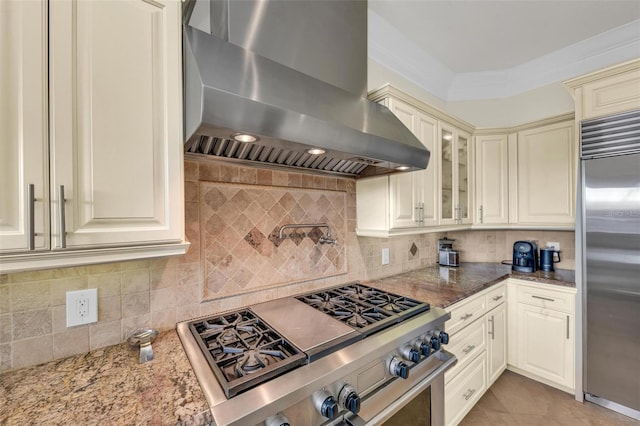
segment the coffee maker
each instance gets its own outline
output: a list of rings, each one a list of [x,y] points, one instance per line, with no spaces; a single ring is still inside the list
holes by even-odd
[[[512,271],[531,273],[537,271],[538,259],[538,251],[537,244],[532,241],[515,241],[513,248],[513,254]]]

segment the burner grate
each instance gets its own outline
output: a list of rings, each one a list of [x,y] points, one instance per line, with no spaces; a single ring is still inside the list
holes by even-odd
[[[189,322],[189,327],[204,353],[211,368],[224,390],[227,397],[231,397],[243,391],[305,363],[306,355],[283,337],[250,310],[243,310]]]
[[[392,324],[422,312],[429,310],[429,305],[410,298],[380,290],[357,283],[350,284],[300,296],[297,299],[343,322],[367,336]]]

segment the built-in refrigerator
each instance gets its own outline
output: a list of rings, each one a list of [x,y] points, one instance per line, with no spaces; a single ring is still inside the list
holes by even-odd
[[[586,399],[640,420],[640,110],[581,122],[581,170],[582,202],[579,211],[582,215],[582,263],[584,305],[583,388]]]

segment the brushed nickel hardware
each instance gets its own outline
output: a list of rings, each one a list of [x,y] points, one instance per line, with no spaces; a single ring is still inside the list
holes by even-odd
[[[569,339],[570,337],[570,317],[568,314],[566,317],[566,339]]]
[[[530,296],[533,298],[534,298],[547,301],[553,302],[556,300],[554,299],[545,297],[534,295]]]
[[[466,354],[470,353],[476,346],[474,345],[468,345],[464,350],[463,348],[463,352]]]
[[[476,389],[468,389],[468,390],[463,396],[465,400],[469,400],[476,391]]]
[[[483,206],[481,205],[479,209],[480,213],[480,223],[483,223]]]
[[[491,334],[492,340],[495,340],[495,336],[494,321],[494,316],[492,315],[488,320],[491,324],[491,331],[489,332],[490,336]]]
[[[60,244],[60,248],[66,248],[66,232],[65,209],[65,202],[64,185],[60,185],[58,195],[59,220]]]
[[[28,204],[27,207],[27,216],[28,238],[28,250],[33,251],[35,248],[35,203],[34,188],[34,184],[28,184],[27,191]]]
[[[465,321],[469,318],[473,316],[473,314],[466,314],[463,316],[459,318],[464,321]]]
[[[492,298],[493,301],[497,301],[501,299],[504,296],[500,295],[498,296],[496,296]]]

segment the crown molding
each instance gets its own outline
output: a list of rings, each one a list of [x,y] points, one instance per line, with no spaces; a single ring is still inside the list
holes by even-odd
[[[514,96],[546,85],[563,81],[613,65],[640,57],[640,20],[637,20],[509,69],[485,72],[460,73],[456,74],[419,47],[374,12],[369,9],[369,58],[382,64],[408,80],[447,102],[503,98]]]

